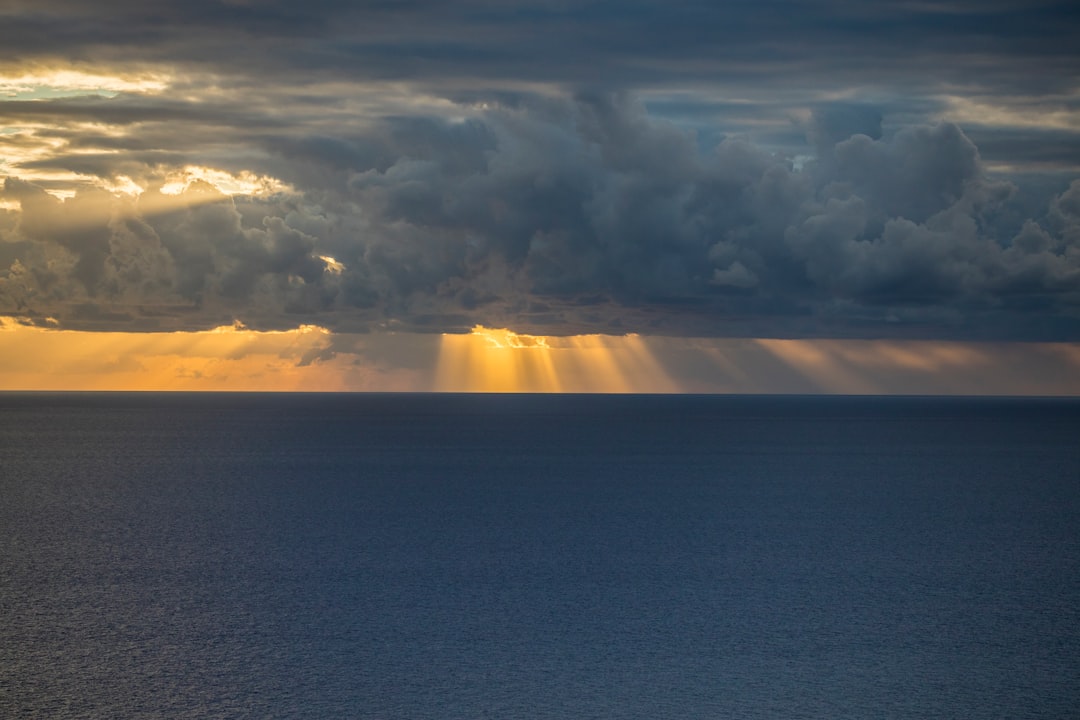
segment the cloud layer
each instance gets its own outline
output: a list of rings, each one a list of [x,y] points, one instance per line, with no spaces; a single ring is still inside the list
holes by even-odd
[[[0,135],[0,314],[95,330],[206,329],[240,320],[254,328],[278,329],[309,323],[354,333],[379,328],[461,332],[477,324],[544,334],[629,331],[673,335],[802,337],[823,336],[1070,340],[1080,339],[1080,104],[1074,21],[1062,3],[880,3],[871,8],[849,2],[665,3],[303,3],[106,3],[103,7],[47,0],[7,6],[0,27],[0,111],[6,129]]]

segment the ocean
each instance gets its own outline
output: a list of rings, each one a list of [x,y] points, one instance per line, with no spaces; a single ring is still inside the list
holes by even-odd
[[[842,397],[0,393],[0,718],[375,718],[391,720],[710,718],[1066,718],[1080,709],[1080,402],[1071,400]]]

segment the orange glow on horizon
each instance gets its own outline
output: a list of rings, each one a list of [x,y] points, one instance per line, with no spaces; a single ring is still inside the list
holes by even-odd
[[[409,390],[416,383],[408,374],[380,372],[357,365],[350,356],[338,358],[331,350],[331,333],[324,328],[308,324],[284,331],[251,331],[239,323],[196,332],[85,332],[25,326],[11,319],[0,317],[0,390],[273,391]]]
[[[336,334],[314,324],[281,331],[252,331],[239,323],[196,332],[91,332],[60,329],[54,320],[45,328],[0,315],[0,390],[94,390],[419,392],[632,393],[1020,395],[1080,396],[1080,345],[1073,343],[983,343],[948,341],[825,339],[691,338],[601,335],[543,336],[478,326],[468,334],[380,333]]]

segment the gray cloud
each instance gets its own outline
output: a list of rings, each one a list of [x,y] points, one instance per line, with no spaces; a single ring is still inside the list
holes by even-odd
[[[626,88],[639,82],[655,86],[676,77],[688,80],[732,80],[774,84],[785,76],[797,88],[810,75],[817,84],[886,84],[964,83],[1047,92],[1071,88],[1077,69],[1075,12],[1063,1],[974,3],[958,0],[930,3],[897,1],[868,4],[852,0],[725,2],[639,0],[620,3],[459,0],[455,2],[215,2],[102,2],[91,5],[55,0],[32,3],[7,3],[0,32],[0,56],[22,61],[29,57],[95,58],[119,62],[179,62],[201,67],[277,73],[285,81],[295,77],[332,76],[372,79],[425,78],[440,82],[479,78],[574,83],[584,80]],[[1034,66],[1055,72],[1030,73]]]
[[[1070,4],[1058,1],[974,3],[956,0],[935,3],[773,0],[722,3],[641,1],[625,3],[486,2],[229,2],[75,3],[45,0],[34,4],[8,3],[0,15],[0,63],[49,63],[75,68],[96,63],[131,71],[158,69],[174,74],[167,96],[128,95],[0,102],[0,116],[7,122],[102,122],[136,127],[141,138],[163,129],[177,141],[216,132],[223,142],[240,127],[247,133],[310,142],[314,134],[333,140],[349,133],[358,113],[371,118],[395,113],[383,104],[388,86],[400,91],[398,114],[413,115],[404,96],[420,93],[458,101],[507,103],[540,85],[572,93],[590,87],[638,93],[657,114],[678,119],[702,135],[747,133],[766,146],[792,150],[800,138],[788,121],[794,113],[816,108],[820,115],[812,129],[831,142],[823,124],[864,109],[871,138],[875,112],[903,125],[953,119],[978,142],[985,160],[1013,168],[1032,165],[1077,168],[1072,148],[1080,144],[1080,101],[1076,87],[1080,61],[1074,50],[1078,27]],[[1023,143],[1037,120],[1058,113],[1064,118],[1041,129],[1056,136]],[[961,119],[949,116],[956,98],[977,102],[979,107],[964,107]],[[290,131],[300,125],[306,128],[303,139]],[[1049,141],[1061,152],[1046,151]]]
[[[818,113],[807,129],[807,160],[800,165],[739,137],[704,147],[690,130],[652,116],[632,94],[592,92],[571,98],[529,96],[458,120],[390,116],[344,137],[261,138],[260,166],[296,188],[273,197],[229,198],[198,182],[175,202],[149,191],[137,201],[118,200],[103,191],[85,191],[63,202],[26,182],[8,178],[2,198],[22,206],[7,239],[24,250],[0,281],[5,312],[56,316],[77,326],[88,303],[109,306],[129,320],[204,326],[233,316],[266,328],[312,321],[350,330],[388,322],[428,330],[457,330],[476,322],[558,332],[595,328],[690,334],[811,335],[815,334],[1075,338],[1080,332],[1080,183],[1046,200],[1039,215],[1018,220],[1009,210],[1017,187],[985,172],[978,150],[961,129],[949,123],[887,130],[873,108],[845,105]],[[344,267],[336,270],[319,256],[332,257]]]
[[[14,0],[0,10],[0,76],[46,67],[168,77],[165,91],[79,88],[54,96],[0,98],[3,192],[0,197],[0,312],[86,327],[204,327],[240,318],[253,327],[285,327],[308,321],[354,331],[380,325],[456,331],[478,322],[549,333],[606,330],[718,335],[825,335],[1072,339],[1080,338],[1078,185],[1080,118],[1075,14],[1068,3],[948,0],[938,3],[769,0],[754,2],[377,2],[189,2]],[[189,166],[273,178],[271,190],[229,197],[198,181],[177,199],[157,192]],[[146,189],[140,199],[103,191],[132,183]]]

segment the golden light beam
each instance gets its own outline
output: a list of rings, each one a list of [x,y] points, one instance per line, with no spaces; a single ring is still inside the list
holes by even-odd
[[[1080,395],[1080,345],[1064,343],[988,343],[949,341],[798,339],[755,339],[754,344],[785,365],[788,370],[809,383],[808,392],[855,394],[1004,395]]]
[[[511,392],[534,393],[579,392],[618,393],[678,392],[678,388],[644,342],[637,336],[584,335],[563,337],[526,335],[506,329],[475,326],[470,334],[444,334],[441,338],[435,385],[435,390],[457,392]]]

